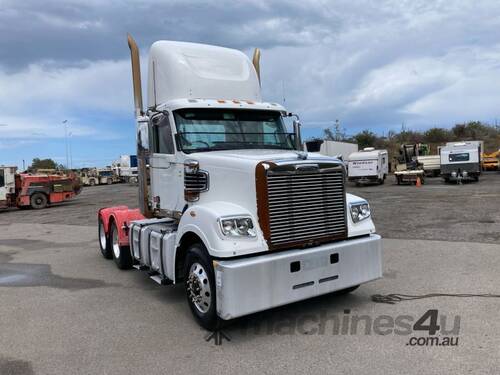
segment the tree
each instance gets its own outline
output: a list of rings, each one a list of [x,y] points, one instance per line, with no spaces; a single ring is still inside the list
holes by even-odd
[[[428,129],[424,134],[424,136],[425,142],[430,143],[445,143],[449,141],[450,141],[451,136],[450,132],[446,129],[434,127],[435,128]]]
[[[54,160],[50,159],[46,159],[34,158],[31,165],[31,169],[35,170],[40,169],[55,169],[57,168],[57,164]]]
[[[334,126],[331,128],[326,128],[322,131],[324,131],[324,138],[325,140],[338,141],[342,141],[346,140],[346,138],[345,129],[341,128],[339,120],[336,120]]]
[[[362,149],[366,147],[374,147],[378,139],[377,135],[369,130],[363,130],[362,132],[357,134],[353,137],[360,149]]]

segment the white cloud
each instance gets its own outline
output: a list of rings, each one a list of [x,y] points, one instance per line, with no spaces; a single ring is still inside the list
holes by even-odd
[[[0,12],[0,30],[14,30],[12,39],[0,41],[4,67],[0,69],[0,122],[13,125],[0,128],[0,137],[23,137],[35,139],[45,136],[59,138],[63,135],[59,124],[63,119],[70,118],[75,136],[113,136],[105,124],[94,124],[83,115],[87,112],[102,113],[108,116],[131,117],[133,104],[129,61],[124,32],[131,31],[137,38],[143,53],[155,39],[168,38],[204,42],[242,48],[250,55],[252,47],[262,47],[262,68],[264,99],[281,102],[284,93],[288,109],[299,113],[306,124],[328,124],[339,118],[346,127],[394,126],[404,121],[411,126],[451,125],[455,121],[478,119],[487,121],[499,116],[500,91],[494,86],[500,77],[500,47],[496,38],[500,23],[500,3],[490,1],[466,2],[389,1],[369,2],[336,1],[270,2],[261,0],[242,3],[226,1],[125,2],[116,0],[110,3],[71,0],[62,6],[57,2],[12,3]],[[29,14],[32,21],[28,26],[18,18]],[[12,48],[21,41],[27,43],[24,49]]]

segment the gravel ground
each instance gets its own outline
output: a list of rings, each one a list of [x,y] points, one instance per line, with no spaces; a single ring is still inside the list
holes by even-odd
[[[497,318],[500,299],[444,297],[401,302],[395,305],[377,304],[369,299],[372,294],[405,293],[409,294],[442,293],[500,293],[498,266],[500,262],[500,174],[486,174],[478,184],[446,185],[438,179],[430,179],[421,188],[395,185],[391,177],[382,186],[348,187],[349,191],[370,201],[378,231],[384,238],[384,278],[364,285],[351,295],[341,297],[328,295],[241,318],[224,328],[231,341],[218,346],[206,341],[206,333],[194,321],[187,306],[182,285],[161,288],[140,271],[121,271],[99,254],[96,236],[96,213],[99,207],[121,204],[136,206],[136,187],[126,184],[87,188],[75,200],[43,210],[11,210],[0,213],[0,375],[66,374],[226,374],[341,373],[364,374],[439,374],[448,373],[497,374],[500,367],[500,322]],[[413,323],[429,310],[438,310],[438,324],[447,329],[458,327],[454,332],[437,334],[437,338],[451,337],[458,340],[458,346],[409,346],[411,338],[430,338],[425,332],[397,333],[394,329],[375,330],[375,321],[394,322],[402,317]],[[362,319],[358,329],[353,330],[354,319]],[[335,328],[336,321],[347,329]]]

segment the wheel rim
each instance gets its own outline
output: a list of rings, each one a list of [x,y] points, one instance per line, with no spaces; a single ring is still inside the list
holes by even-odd
[[[211,301],[211,291],[209,279],[206,271],[200,263],[195,262],[191,265],[187,282],[187,287],[188,297],[193,304],[197,309],[200,313],[206,313],[210,309]]]
[[[99,225],[99,236],[100,244],[102,249],[106,249],[107,245],[107,241],[103,222],[100,222]]]
[[[113,230],[113,240],[112,245],[113,251],[115,258],[119,258],[120,256],[120,247],[118,239],[118,235],[116,230]]]

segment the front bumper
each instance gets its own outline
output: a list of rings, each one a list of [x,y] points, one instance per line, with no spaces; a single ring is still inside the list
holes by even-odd
[[[324,245],[308,249],[301,249],[263,255],[249,258],[214,262],[216,283],[217,301],[217,313],[222,319],[226,320],[313,297],[357,285],[382,277],[382,254],[381,237],[375,234],[367,236]],[[301,266],[297,271],[297,261]]]

